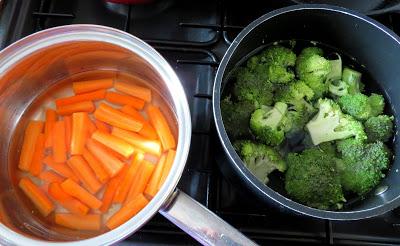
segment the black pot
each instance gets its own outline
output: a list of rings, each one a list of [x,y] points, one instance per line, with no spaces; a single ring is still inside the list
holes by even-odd
[[[368,17],[352,11],[327,5],[297,5],[273,11],[259,18],[246,27],[235,39],[222,60],[217,72],[213,94],[213,102],[214,116],[217,132],[227,159],[226,164],[222,166],[222,170],[228,177],[237,181],[265,202],[284,206],[294,211],[307,215],[320,218],[338,220],[352,220],[376,216],[400,206],[400,173],[398,173],[400,162],[398,158],[394,159],[391,168],[386,177],[376,189],[372,191],[362,200],[346,206],[342,211],[328,211],[312,208],[296,202],[284,196],[284,192],[278,188],[273,189],[265,185],[249,172],[235,151],[224,128],[220,108],[221,92],[228,82],[229,73],[247,56],[264,45],[279,40],[288,40],[295,39],[316,41],[337,48],[339,52],[352,57],[368,71],[367,75],[377,82],[377,87],[386,98],[387,104],[387,110],[394,114],[396,129],[399,124],[400,100],[400,38],[390,30],[372,19]],[[392,147],[396,157],[399,152],[400,148],[396,132]]]

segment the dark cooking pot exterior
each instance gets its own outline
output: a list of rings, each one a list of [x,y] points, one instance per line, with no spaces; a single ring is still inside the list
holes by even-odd
[[[398,158],[394,158],[391,168],[386,177],[376,189],[368,194],[365,199],[346,207],[340,211],[326,211],[312,208],[296,202],[286,197],[266,186],[252,175],[245,166],[235,151],[224,128],[220,108],[221,93],[228,80],[229,72],[245,57],[261,46],[279,40],[288,40],[292,39],[313,40],[337,48],[342,53],[355,58],[357,62],[364,66],[373,79],[377,81],[387,101],[387,108],[394,114],[396,129],[399,124],[397,115],[400,110],[400,72],[400,38],[390,30],[371,18],[343,8],[326,5],[309,4],[292,6],[276,10],[262,16],[246,27],[236,38],[232,43],[221,62],[216,75],[213,94],[213,106],[216,128],[227,161],[221,161],[222,172],[235,182],[240,181],[238,185],[244,187],[265,202],[283,206],[300,213],[314,217],[337,220],[352,220],[372,217],[387,212],[400,205],[400,175],[398,171],[400,167],[400,162]],[[395,157],[399,152],[399,143],[396,131],[393,145]]]

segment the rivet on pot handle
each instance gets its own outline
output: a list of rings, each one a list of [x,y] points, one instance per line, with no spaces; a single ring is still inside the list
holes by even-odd
[[[257,245],[236,229],[220,218],[205,207],[177,188],[166,205],[159,212],[169,220],[202,244],[205,245],[247,245],[245,246]]]

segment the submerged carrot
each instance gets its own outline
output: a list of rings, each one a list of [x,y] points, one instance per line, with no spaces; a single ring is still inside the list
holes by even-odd
[[[103,79],[91,80],[85,81],[73,82],[72,86],[75,94],[79,94],[102,89],[107,89],[112,87],[113,85],[113,79],[111,78],[107,78],[109,79]]]
[[[98,209],[103,213],[107,211],[111,205],[115,195],[116,191],[118,188],[126,171],[129,168],[125,165],[119,174],[114,177],[110,179],[110,180],[106,185],[105,191],[102,200],[102,206]]]
[[[121,207],[121,209],[116,212],[106,223],[106,225],[109,229],[113,229],[121,225],[127,221],[135,215],[140,211],[148,204],[148,200],[141,194],[139,194],[139,195]]]
[[[56,106],[58,107],[76,103],[84,101],[93,101],[97,100],[104,99],[106,95],[106,90],[104,89],[100,89],[102,90],[98,90],[91,92],[85,93],[73,96],[62,98],[56,99],[55,102]]]
[[[95,174],[92,170],[89,165],[82,156],[78,155],[77,156],[73,156],[66,162],[69,166],[84,185],[92,194],[97,193],[102,186],[102,185],[97,179]]]
[[[119,127],[127,130],[138,132],[143,127],[143,123],[139,121],[131,116],[125,114],[118,110],[113,108],[105,103],[101,103],[94,113],[95,118],[114,126]]]
[[[176,153],[176,152],[177,151],[169,149],[167,154],[163,169],[158,186],[158,190],[159,190],[165,181],[169,173],[174,161]]]
[[[97,157],[100,162],[102,162],[103,166],[107,172],[110,177],[113,177],[119,173],[125,164],[122,162],[117,158],[111,154],[99,143],[92,139],[88,139],[86,143],[86,145],[88,149],[93,155]]]
[[[155,130],[148,121],[144,118],[142,114],[132,107],[128,105],[126,105],[121,108],[121,111],[129,115],[130,115],[136,119],[143,122],[143,126],[141,130],[138,133],[143,136],[149,139],[153,140],[158,138],[158,136]]]
[[[61,183],[61,187],[63,191],[72,196],[76,198],[88,206],[93,209],[98,209],[102,204],[103,203],[94,196],[83,188],[78,184],[72,180],[68,179]]]
[[[30,173],[35,176],[38,176],[42,170],[43,164],[42,165],[42,160],[44,156],[44,152],[45,136],[42,132],[37,138],[35,145],[35,149],[31,164],[29,170]]]
[[[94,172],[97,178],[101,183],[105,183],[109,178],[109,176],[102,163],[85,147],[83,151],[83,158],[86,160],[90,167]]]
[[[53,141],[52,139],[53,145],[53,157],[55,162],[65,162],[66,160],[66,155],[67,153],[65,135],[66,135],[65,130],[65,124],[63,120],[56,122],[53,128]]]
[[[68,194],[64,192],[59,183],[54,182],[49,184],[48,191],[49,195],[55,200],[63,207],[72,213],[80,215],[84,215],[88,213],[89,209],[86,205],[81,202]]]
[[[29,171],[30,165],[31,165],[35,150],[35,146],[38,138],[43,129],[43,125],[44,125],[42,121],[37,121],[31,120],[28,124],[27,128],[25,130],[23,143],[20,158],[18,168],[24,171]]]
[[[148,110],[147,108],[147,113],[150,119],[150,121],[154,127],[162,144],[164,150],[172,149],[176,147],[176,143],[175,138],[172,133],[167,121],[162,113],[159,108],[153,105],[149,105]]]
[[[159,183],[162,175],[162,173],[166,158],[166,156],[165,154],[160,157],[160,158],[152,175],[150,179],[144,192],[145,195],[151,198],[154,197],[157,192],[159,187]]]
[[[51,156],[48,156],[43,159],[43,161],[44,163],[51,168],[56,172],[66,178],[70,178],[75,181],[78,182],[79,180],[78,178],[68,166],[64,163],[56,163]]]
[[[95,124],[98,130],[101,131],[108,133],[110,133],[110,129],[108,125],[105,123],[97,119],[95,119]]]
[[[92,138],[102,144],[122,155],[127,158],[133,154],[134,150],[133,146],[124,140],[108,133],[106,133],[99,131],[95,131],[97,132],[93,133]]]
[[[155,168],[155,165],[150,162],[146,160],[143,160],[140,165],[138,171],[137,171],[133,181],[126,199],[125,202],[128,202],[134,199],[135,199],[135,197],[144,192],[144,191],[153,172]]]
[[[119,91],[130,95],[138,98],[142,99],[147,102],[150,102],[152,97],[152,94],[150,89],[143,86],[121,82],[116,81],[114,85],[115,89]],[[137,80],[144,81],[141,79],[137,78]]]
[[[50,184],[51,183],[55,182],[60,183],[64,181],[66,179],[64,178],[58,174],[50,170],[46,170],[48,171],[44,171],[39,174],[39,179],[40,179],[45,182]]]
[[[97,129],[97,128],[94,122],[90,119],[89,115],[87,115],[88,119],[87,118],[88,128],[87,126],[88,130],[88,136],[86,137],[90,137]]]
[[[149,140],[133,132],[128,131],[115,127],[112,130],[112,135],[113,135],[124,140],[130,144],[135,148],[137,148],[143,151],[144,152],[156,155],[156,156],[160,156],[162,151],[161,144],[159,141],[153,140]]]
[[[70,151],[71,144],[72,128],[72,116],[68,115],[70,116],[64,116],[65,128],[65,134],[66,148],[69,153]]]
[[[34,184],[30,179],[26,178],[21,178],[19,182],[19,186],[21,189],[25,194],[32,202],[42,215],[46,217],[48,215],[54,210],[54,205],[41,189]]]
[[[57,113],[60,115],[69,115],[78,112],[87,112],[89,113],[94,111],[95,110],[95,106],[93,102],[91,101],[83,101],[77,103],[65,105],[63,106],[57,107]]]
[[[47,109],[45,115],[45,133],[45,146],[46,148],[50,148],[52,145],[52,138],[51,134],[53,129],[53,127],[57,119],[57,114],[55,110],[51,109]]]
[[[71,155],[73,155],[82,154],[84,146],[85,146],[85,141],[87,137],[88,119],[87,113],[83,112],[77,112],[79,113],[74,113],[72,116],[72,128],[71,145],[70,150],[71,148]]]
[[[144,100],[127,95],[119,94],[121,93],[111,92],[107,92],[105,96],[105,98],[108,102],[121,105],[129,105],[137,109],[143,109],[145,102]]]
[[[64,213],[56,213],[55,216],[55,223],[62,226],[72,229],[77,230],[89,230],[95,231],[100,230],[101,226],[101,215],[99,214],[95,214],[79,215]]]

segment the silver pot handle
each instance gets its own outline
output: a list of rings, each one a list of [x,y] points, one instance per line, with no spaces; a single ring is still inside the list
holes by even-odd
[[[205,207],[177,188],[166,205],[166,206],[160,210],[161,214],[195,239],[204,245],[230,245],[228,246],[244,245],[248,246],[257,245],[236,229],[224,221]]]

